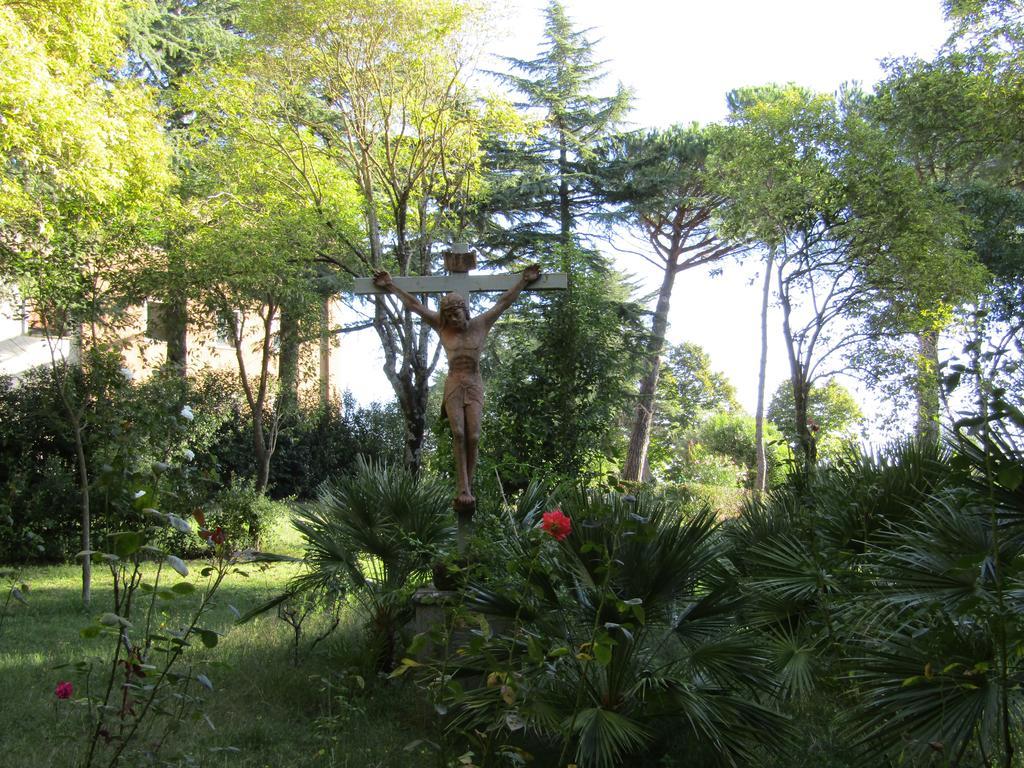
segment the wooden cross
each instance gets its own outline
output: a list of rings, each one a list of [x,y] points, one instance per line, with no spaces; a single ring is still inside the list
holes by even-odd
[[[519,274],[505,274],[471,275],[470,270],[476,268],[476,257],[464,243],[454,243],[451,251],[444,253],[447,275],[413,276],[397,276],[392,278],[394,284],[412,294],[453,292],[461,294],[468,302],[471,293],[502,292],[514,286],[519,278]],[[543,273],[537,281],[529,285],[526,290],[558,290],[567,288],[567,276],[563,273]],[[354,294],[385,294],[388,292],[374,285],[372,277],[354,278]]]
[[[356,278],[355,294],[376,294],[391,293],[397,296],[407,308],[417,314],[438,333],[449,361],[449,375],[446,381],[443,411],[451,424],[456,472],[456,495],[453,505],[458,515],[458,548],[464,553],[476,504],[472,491],[473,476],[477,462],[483,399],[483,384],[479,370],[479,360],[487,334],[495,321],[524,289],[566,289],[568,277],[564,274],[543,274],[536,278],[536,268],[529,268],[521,274],[475,275],[468,274],[476,265],[476,258],[466,244],[457,244],[444,254],[447,276],[393,277],[384,273],[377,276],[388,288],[379,288],[372,278]],[[414,294],[457,292],[466,303],[471,293],[504,291],[489,311],[470,319],[466,305],[461,302],[435,312],[424,305]]]

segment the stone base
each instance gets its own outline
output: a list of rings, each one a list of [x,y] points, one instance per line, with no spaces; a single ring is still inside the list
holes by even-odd
[[[461,601],[462,597],[458,591],[441,590],[430,584],[415,591],[411,599],[414,610],[412,628],[415,634],[428,633],[432,628],[445,625],[446,621],[450,621],[449,611]],[[425,644],[419,655],[420,659],[439,656],[442,652],[450,656],[460,648],[467,646],[473,635],[473,631],[479,629],[478,625],[471,620],[467,623],[453,628],[448,639],[448,648],[438,650],[430,640]],[[484,616],[490,627],[492,633],[506,632],[512,624],[506,617]]]
[[[434,585],[430,584],[416,590],[413,594],[411,600],[414,608],[413,631],[417,634],[429,631],[434,626],[444,622],[448,607],[458,604],[460,597],[459,593],[455,591],[437,589]]]

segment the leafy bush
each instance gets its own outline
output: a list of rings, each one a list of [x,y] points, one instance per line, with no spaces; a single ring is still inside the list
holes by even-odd
[[[707,414],[682,436],[682,443],[675,453],[661,459],[661,479],[665,482],[750,488],[754,483],[756,461],[755,434],[755,419],[743,413],[730,411],[718,411]],[[764,434],[769,486],[776,486],[784,481],[791,464],[791,452],[777,428],[766,421]]]
[[[29,560],[59,561],[79,551],[80,480],[71,430],[62,396],[88,404],[83,423],[83,440],[89,473],[93,531],[99,535],[139,524],[139,510],[124,501],[140,491],[148,495],[151,507],[159,501],[164,509],[184,517],[207,498],[217,484],[216,468],[207,451],[220,424],[229,416],[230,393],[221,388],[224,382],[212,376],[185,382],[174,376],[157,374],[142,382],[133,382],[124,373],[116,356],[95,354],[84,368],[70,369],[66,377],[45,366],[30,372],[16,385],[9,379],[0,382],[0,532],[0,559],[10,562]],[[181,415],[187,405],[189,418]]]
[[[266,532],[270,530],[275,522],[291,514],[290,500],[276,500],[256,491],[253,481],[248,478],[235,478],[231,483],[218,491],[204,503],[194,508],[188,516],[201,518],[203,528],[212,531],[221,529],[234,550],[250,549],[262,549],[267,547]],[[183,532],[173,532],[171,541],[164,545],[192,556],[203,556],[206,548],[192,536]]]
[[[59,422],[60,407],[54,381],[45,368],[29,373],[20,386],[9,378],[0,378],[0,561],[12,562],[60,560],[74,544],[77,527],[75,509],[78,502],[74,465],[74,448]]]
[[[219,527],[226,531],[233,531],[232,544],[237,548],[259,548],[262,544],[261,537],[276,521],[290,514],[290,507],[286,500],[282,501],[274,500],[256,491],[254,484],[249,478],[236,478],[231,484],[218,492],[205,512],[207,526],[211,529]]]
[[[699,744],[710,745],[721,763],[753,758],[760,743],[774,741],[783,731],[783,719],[762,703],[771,691],[763,654],[735,616],[736,602],[728,574],[719,565],[724,552],[713,514],[707,507],[685,518],[659,498],[577,491],[561,493],[560,513],[534,484],[523,493],[516,508],[485,523],[490,545],[467,590],[465,625],[480,627],[463,639],[456,652],[437,661],[425,678],[440,711],[451,712],[447,729],[468,739],[476,755],[520,754],[529,744],[526,734],[538,739],[548,758],[560,755],[556,763],[601,768],[629,764],[669,733],[684,734],[689,751]],[[469,674],[481,675],[487,685],[465,688],[459,681]],[[420,668],[410,660],[400,672]],[[446,647],[441,636],[434,647]]]
[[[67,560],[79,550],[79,508],[81,495],[74,442],[61,397],[62,387],[70,388],[70,397],[89,404],[84,417],[84,446],[89,472],[93,532],[98,535],[140,524],[138,509],[124,501],[144,492],[147,504],[188,520],[196,510],[205,510],[215,522],[222,514],[239,536],[238,546],[253,546],[262,519],[282,511],[254,495],[241,479],[252,476],[251,436],[233,377],[209,371],[187,380],[162,371],[138,382],[127,376],[116,356],[96,354],[86,367],[70,369],[70,376],[60,377],[48,366],[29,372],[19,384],[0,378],[0,560],[7,562]],[[311,498],[318,482],[350,472],[358,455],[380,460],[398,456],[402,446],[401,423],[394,408],[375,406],[359,410],[349,398],[339,407],[303,410],[289,430],[283,433],[271,478],[274,496]]]
[[[960,765],[990,765],[993,754],[1009,766],[1024,724],[1018,678],[1024,674],[1020,593],[1024,547],[1024,454],[1009,432],[982,419],[976,435],[961,434],[946,447],[928,443],[900,443],[877,456],[851,456],[793,477],[788,485],[750,503],[741,516],[727,525],[732,563],[745,596],[744,621],[764,638],[776,674],[778,691],[796,715],[813,705],[818,712],[810,742],[832,744],[834,763],[931,765],[934,757]],[[781,764],[798,764],[795,757]]]
[[[354,474],[322,485],[318,502],[302,509],[295,514],[295,527],[305,536],[308,571],[290,585],[289,596],[303,592],[326,595],[350,590],[366,616],[370,640],[378,669],[390,669],[394,662],[399,632],[411,616],[410,597],[412,588],[428,579],[429,568],[439,553],[452,545],[455,531],[449,487],[426,476],[414,477],[402,468],[377,464],[358,458]]]
[[[302,408],[282,426],[270,469],[268,493],[275,498],[293,497],[303,501],[316,499],[319,485],[326,479],[338,478],[353,472],[360,456],[371,462],[390,464],[401,462],[404,443],[404,430],[397,404],[357,407],[348,394],[340,404],[332,403],[324,407],[317,405]],[[229,483],[234,477],[253,477],[251,416],[240,405],[234,411],[232,418],[223,424],[211,449],[222,477]]]

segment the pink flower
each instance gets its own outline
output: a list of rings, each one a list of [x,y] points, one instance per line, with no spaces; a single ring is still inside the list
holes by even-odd
[[[541,527],[544,532],[550,535],[558,541],[564,540],[571,532],[571,519],[563,513],[560,508],[556,508],[543,514]]]
[[[55,689],[55,694],[57,698],[62,700],[69,699],[73,693],[73,684],[69,681],[59,681]]]

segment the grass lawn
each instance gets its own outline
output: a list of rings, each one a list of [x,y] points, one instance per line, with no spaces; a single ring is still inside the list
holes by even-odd
[[[162,755],[170,766],[392,766],[396,768],[431,765],[434,757],[404,747],[416,739],[431,738],[431,725],[412,688],[395,680],[365,679],[366,689],[359,690],[347,665],[345,648],[358,640],[359,628],[355,617],[347,616],[341,627],[296,666],[292,662],[292,629],[272,611],[246,624],[236,627],[229,604],[243,612],[278,593],[298,566],[278,563],[264,571],[248,566],[249,576],[229,575],[203,625],[225,634],[215,648],[191,647],[182,661],[205,673],[214,684],[203,710],[212,723],[185,721]],[[86,711],[83,705],[55,699],[57,681],[72,680],[77,700],[83,690],[84,678],[70,669],[53,669],[58,665],[94,657],[110,658],[111,640],[107,635],[84,640],[79,631],[111,606],[111,575],[99,566],[94,570],[93,609],[85,612],[80,605],[80,569],[74,566],[24,568],[19,579],[29,585],[28,606],[12,605],[0,631],[0,768],[37,768],[75,766],[81,762],[87,735]],[[298,541],[283,524],[273,550],[297,553]],[[167,604],[167,619],[197,603],[196,595]],[[310,637],[325,626],[325,616],[308,620],[304,630]],[[189,579],[199,585],[201,563],[195,563]],[[121,765],[138,765],[129,759]]]

